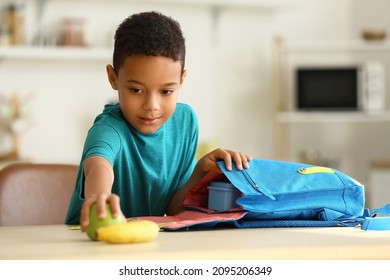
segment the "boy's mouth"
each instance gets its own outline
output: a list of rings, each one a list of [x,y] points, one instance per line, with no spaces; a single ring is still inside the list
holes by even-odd
[[[161,117],[139,117],[140,120],[142,124],[147,125],[152,125],[156,123]]]

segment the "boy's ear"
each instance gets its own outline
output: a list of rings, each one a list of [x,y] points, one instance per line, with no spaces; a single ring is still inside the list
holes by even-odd
[[[180,85],[182,85],[186,77],[188,72],[187,69],[184,69],[182,74],[181,77],[180,81]]]
[[[113,67],[111,66],[113,65],[107,65],[106,68],[107,75],[109,82],[114,90],[117,90],[117,77]]]

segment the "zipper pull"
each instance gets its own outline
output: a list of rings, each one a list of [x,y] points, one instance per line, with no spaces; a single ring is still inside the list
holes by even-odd
[[[252,187],[254,189],[266,196],[272,200],[276,200],[276,199],[266,188],[262,187],[260,188],[256,183],[250,176],[244,168],[242,171],[242,173],[247,181]]]
[[[298,169],[298,172],[301,174],[305,175],[309,174],[324,173],[329,173],[333,174],[336,172],[332,169],[327,167],[317,166],[313,166],[309,167],[303,167]]]

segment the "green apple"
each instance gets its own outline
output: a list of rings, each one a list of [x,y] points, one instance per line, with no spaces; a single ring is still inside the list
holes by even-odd
[[[112,215],[111,208],[109,204],[106,205],[106,217],[103,219],[99,219],[98,217],[96,204],[93,204],[90,209],[90,214],[89,225],[86,230],[86,232],[88,236],[91,240],[96,241],[97,239],[97,235],[96,233],[98,228],[106,226],[113,224],[122,224],[126,222],[124,218],[121,215],[115,218]]]

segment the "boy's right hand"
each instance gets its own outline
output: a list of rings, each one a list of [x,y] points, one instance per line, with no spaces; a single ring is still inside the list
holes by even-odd
[[[80,226],[82,231],[85,232],[89,224],[90,210],[91,206],[96,203],[97,206],[98,218],[103,220],[106,216],[106,204],[109,203],[110,205],[112,214],[114,218],[122,215],[125,220],[125,218],[120,208],[119,198],[116,194],[108,193],[102,193],[90,196],[88,199],[86,199],[82,206],[80,217]]]

